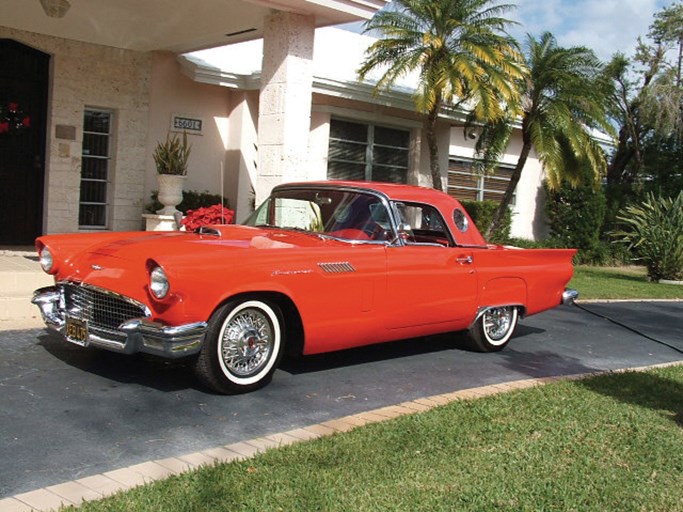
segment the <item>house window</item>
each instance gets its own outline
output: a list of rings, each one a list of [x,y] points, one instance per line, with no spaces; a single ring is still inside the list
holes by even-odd
[[[371,180],[384,182],[403,183],[407,182],[409,155],[410,132],[406,130],[332,119],[330,127],[330,132],[328,162],[328,179],[341,180]]]
[[[491,200],[500,202],[511,179],[514,169],[510,167],[498,166],[492,174],[488,175],[482,175],[472,170],[471,162],[460,160],[451,159],[449,163],[448,178],[448,193],[458,199],[471,200]],[[512,204],[514,204],[514,194],[513,196]]]
[[[102,110],[86,109],[84,116],[84,124],[82,154],[82,164],[80,188],[79,219],[79,227],[86,229],[106,229],[108,222],[108,199],[110,174],[111,170],[112,112]]]

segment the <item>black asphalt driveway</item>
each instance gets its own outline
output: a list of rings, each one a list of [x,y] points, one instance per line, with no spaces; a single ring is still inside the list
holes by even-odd
[[[239,396],[218,396],[199,387],[188,367],[181,362],[171,363],[145,356],[126,356],[73,346],[42,330],[0,331],[0,498],[138,463],[189,453],[423,397],[477,386],[541,376],[562,375],[639,366],[683,360],[683,303],[638,303],[593,304],[581,306],[562,307],[523,320],[508,348],[497,354],[479,354],[462,349],[462,337],[453,334],[416,339],[285,362],[270,386],[258,392]],[[603,315],[623,324],[614,324]]]

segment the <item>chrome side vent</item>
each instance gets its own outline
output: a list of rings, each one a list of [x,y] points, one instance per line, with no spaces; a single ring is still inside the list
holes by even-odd
[[[318,263],[319,267],[325,272],[330,273],[342,273],[355,272],[356,270],[351,263],[347,262],[333,262],[329,263]]]

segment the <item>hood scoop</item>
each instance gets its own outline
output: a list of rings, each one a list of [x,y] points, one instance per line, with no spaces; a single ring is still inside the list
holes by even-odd
[[[194,231],[194,232],[201,235],[208,235],[215,236],[220,238],[222,236],[221,233],[218,229],[206,226],[201,226]]]

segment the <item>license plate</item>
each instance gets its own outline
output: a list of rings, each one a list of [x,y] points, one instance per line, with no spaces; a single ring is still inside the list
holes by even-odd
[[[85,346],[88,341],[88,329],[87,322],[82,320],[70,317],[66,317],[65,330],[65,336],[67,340],[81,346]]]

